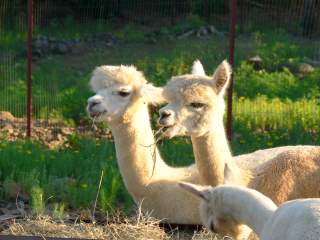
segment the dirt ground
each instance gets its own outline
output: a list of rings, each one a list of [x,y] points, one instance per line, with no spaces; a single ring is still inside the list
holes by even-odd
[[[76,127],[69,127],[64,125],[66,124],[58,120],[37,120],[33,121],[32,126],[31,139],[41,143],[47,146],[51,149],[62,147],[68,147],[67,139],[72,135],[77,134],[84,136],[90,136],[99,139],[112,139],[112,136],[110,130],[106,128],[101,128],[94,126],[87,122],[80,125]],[[17,118],[10,113],[11,112],[0,111],[0,139],[4,139],[8,141],[13,141],[26,138],[27,127],[25,118]]]

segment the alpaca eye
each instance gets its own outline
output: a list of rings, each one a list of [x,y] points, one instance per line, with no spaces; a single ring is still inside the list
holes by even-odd
[[[198,102],[194,102],[190,103],[190,106],[196,109],[198,109],[203,108],[206,104]]]
[[[118,95],[122,97],[127,97],[130,93],[131,92],[124,91],[120,91],[119,90]]]

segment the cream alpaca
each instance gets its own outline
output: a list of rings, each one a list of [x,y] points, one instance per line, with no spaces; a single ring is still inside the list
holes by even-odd
[[[236,239],[238,239],[236,234],[232,234],[225,232],[226,226],[237,224],[245,224],[254,230],[261,240],[315,240],[320,238],[320,198],[310,199],[304,199],[289,201],[282,204],[278,208],[272,200],[259,192],[255,190],[239,186],[225,185],[219,186],[214,188],[210,187],[201,187],[186,183],[181,183],[180,186],[188,191],[201,198],[202,202],[200,206],[200,214],[204,225],[214,232],[222,234],[229,234]]]
[[[159,123],[167,127],[165,134],[169,137],[180,135],[190,135],[197,166],[200,174],[202,184],[215,185],[223,183],[225,162],[227,163],[232,173],[229,178],[231,182],[241,185],[249,186],[260,191],[273,199],[277,204],[290,199],[312,197],[320,197],[320,187],[318,183],[320,179],[320,148],[309,146],[291,146],[260,151],[252,154],[232,158],[225,133],[223,121],[224,107],[224,101],[223,97],[230,78],[231,70],[228,63],[224,61],[217,69],[213,77],[203,75],[203,69],[200,63],[196,61],[193,74],[175,77],[166,85],[163,93],[169,104],[160,110],[160,118]]]
[[[169,103],[160,110],[160,116],[159,123],[166,127],[165,135],[170,138],[177,135],[187,135],[191,136],[194,154],[203,184],[212,185],[223,184],[225,163],[228,163],[229,168],[233,172],[232,177],[237,184],[244,185],[249,185],[260,190],[271,197],[277,203],[290,199],[298,197],[315,197],[319,195],[320,186],[318,187],[306,178],[306,174],[314,174],[314,177],[320,177],[320,148],[312,146],[289,146],[264,150],[249,154],[233,157],[231,153],[225,133],[223,118],[225,105],[223,97],[230,78],[231,70],[229,65],[225,60],[217,69],[213,77],[203,75],[203,69],[200,62],[196,61],[193,68],[194,74],[185,75],[172,78],[164,88],[163,95]],[[270,176],[277,177],[276,183],[271,183],[265,179]],[[312,185],[303,191],[299,186],[304,186],[304,182]]]
[[[161,102],[161,89],[148,84],[142,73],[138,71],[132,66],[101,66],[96,68],[90,81],[91,87],[96,95],[88,99],[88,104],[87,109],[91,117],[101,121],[106,121],[110,127],[114,136],[118,164],[123,179],[127,189],[134,199],[137,204],[141,204],[143,212],[149,212],[152,216],[171,223],[188,224],[201,224],[198,209],[199,200],[179,188],[177,181],[185,181],[195,183],[199,183],[199,176],[198,172],[194,166],[178,168],[169,167],[162,159],[154,145],[155,140],[151,129],[148,108],[149,102]],[[187,212],[184,209],[193,209]]]

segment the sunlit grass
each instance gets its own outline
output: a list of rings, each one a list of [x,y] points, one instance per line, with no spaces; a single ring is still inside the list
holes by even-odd
[[[267,34],[255,33],[250,36],[240,36],[237,40],[235,79],[234,118],[234,136],[231,143],[232,151],[236,154],[245,153],[269,147],[296,144],[319,144],[320,124],[319,85],[320,73],[318,69],[310,75],[299,76],[286,67],[294,65],[313,55],[313,45],[306,40],[306,44],[301,44],[302,40],[285,33],[271,32]],[[201,59],[207,74],[211,75],[218,64],[228,56],[227,44],[228,40],[227,36],[214,35],[207,39],[194,38],[179,40],[164,37],[153,43],[145,41],[147,36],[141,26],[132,25],[116,29],[108,23],[75,25],[71,21],[62,28],[54,24],[46,29],[35,29],[35,35],[67,39],[82,38],[93,33],[113,31],[121,42],[109,48],[86,48],[79,53],[63,56],[53,55],[44,57],[33,64],[33,99],[35,118],[59,118],[77,123],[85,116],[86,101],[91,93],[88,86],[89,77],[95,66],[104,65],[133,64],[145,73],[147,80],[162,87],[171,76],[190,73],[193,60]],[[76,135],[68,140],[73,142],[68,149],[51,150],[37,143],[22,141],[11,143],[4,140],[0,143],[0,196],[5,199],[16,198],[8,191],[18,185],[29,200],[34,213],[43,213],[50,206],[55,216],[61,217],[64,211],[82,208],[91,208],[95,198],[101,171],[105,172],[98,203],[98,207],[105,211],[115,207],[131,208],[133,202],[123,184],[117,165],[113,143],[80,138]],[[25,33],[19,33],[15,35],[13,30],[0,38],[0,46],[10,52],[9,57],[0,62],[0,110],[10,111],[17,117],[24,117],[26,100],[25,47]],[[159,147],[164,158],[169,164],[179,166],[191,164],[194,160],[190,141],[184,137],[162,142]],[[264,70],[257,71],[245,63],[247,58],[257,53],[263,58]],[[182,26],[172,28],[160,29],[163,33],[175,33],[181,31]]]

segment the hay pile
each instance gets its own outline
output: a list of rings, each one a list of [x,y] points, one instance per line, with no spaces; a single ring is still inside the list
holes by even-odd
[[[165,230],[159,226],[159,221],[151,218],[137,215],[137,217],[124,219],[120,222],[115,221],[111,221],[103,225],[99,225],[90,223],[70,223],[58,222],[47,216],[43,216],[35,218],[26,218],[21,220],[17,220],[7,223],[7,227],[0,234],[25,235],[48,237],[57,237],[93,239],[122,240],[183,240],[189,239],[198,240],[202,239],[207,240],[219,240],[214,235],[205,231],[195,232],[191,230],[180,230],[174,229],[170,231]]]

